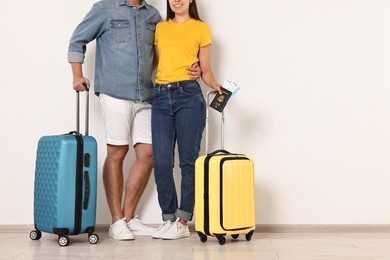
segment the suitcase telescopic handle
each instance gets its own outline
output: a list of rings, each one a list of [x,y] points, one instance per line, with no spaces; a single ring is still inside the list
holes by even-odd
[[[89,90],[90,86],[85,81],[83,84],[84,88],[85,87],[86,96],[85,119],[85,135],[88,136],[89,132]],[[79,91],[76,91],[76,132],[79,133],[80,133],[80,96]]]
[[[209,138],[209,113],[210,105],[209,107],[210,101],[210,97],[213,93],[215,95],[218,93],[215,91],[208,91],[207,94],[207,102],[206,107],[207,105],[206,112],[206,133],[205,148],[205,152],[206,156],[208,154]],[[220,139],[221,137],[221,150],[225,149],[224,148],[224,122],[225,118],[224,116],[224,112],[222,109],[221,116],[221,127],[220,125],[221,134]]]

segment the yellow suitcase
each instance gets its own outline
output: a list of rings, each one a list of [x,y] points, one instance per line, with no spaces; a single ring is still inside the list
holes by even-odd
[[[221,245],[225,244],[226,240],[225,236],[231,235],[233,239],[237,239],[240,234],[245,234],[246,240],[250,241],[255,229],[255,213],[254,190],[254,164],[253,159],[249,156],[241,154],[234,154],[222,149],[200,157],[196,160],[195,167],[195,228],[202,242],[207,242],[207,236],[212,236],[216,237]],[[206,150],[208,143],[208,128],[206,124]],[[224,117],[222,113],[221,128],[222,132]],[[221,144],[223,149],[223,135],[222,133]]]

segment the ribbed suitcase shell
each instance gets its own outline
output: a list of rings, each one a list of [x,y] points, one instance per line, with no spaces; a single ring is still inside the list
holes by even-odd
[[[75,135],[71,134],[64,135],[46,136],[41,137],[38,143],[35,174],[34,189],[34,221],[37,230],[57,234],[66,233],[64,234],[75,235],[81,233],[89,233],[93,232],[95,226],[96,212],[97,178],[97,147],[96,140],[90,136],[82,136],[83,152],[81,163],[77,159],[77,139]],[[79,162],[82,164],[81,176],[76,174]]]
[[[220,240],[221,236],[229,235],[248,234],[247,240],[249,240],[255,229],[254,179],[254,164],[252,158],[246,155],[226,154],[217,154],[213,155],[202,156],[197,159],[195,166],[195,229],[202,238],[201,233],[205,235],[216,236],[220,241],[220,245],[224,243],[224,239]],[[208,237],[204,237],[204,242],[207,238]]]

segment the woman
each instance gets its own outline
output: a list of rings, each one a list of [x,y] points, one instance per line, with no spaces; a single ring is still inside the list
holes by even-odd
[[[197,81],[191,80],[186,70],[187,66],[198,62],[202,71],[202,79],[209,87],[221,93],[221,86],[215,79],[210,66],[210,53],[212,41],[210,27],[199,18],[195,0],[167,0],[167,20],[157,24],[155,36],[155,52],[158,65],[157,69],[155,90],[156,94],[153,101],[152,110],[152,134],[154,171],[159,203],[162,211],[163,224],[151,236],[155,238],[170,239],[179,239],[190,235],[187,223],[192,219],[194,206],[194,197],[195,161],[199,154],[202,135],[205,125],[205,112],[206,106],[201,89]],[[173,175],[175,144],[177,140],[181,172],[181,196],[179,205]]]

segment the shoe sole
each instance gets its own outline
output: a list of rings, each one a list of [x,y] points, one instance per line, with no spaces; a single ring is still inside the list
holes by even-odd
[[[189,234],[185,234],[177,237],[163,237],[162,235],[161,239],[166,240],[174,240],[188,237],[191,235]]]
[[[155,239],[162,239],[162,237],[163,233],[159,234],[161,235],[153,235],[152,233],[151,237]]]
[[[162,237],[164,233],[165,232],[169,229],[169,228],[161,232],[161,230],[159,230],[160,234],[161,235],[153,235],[154,233],[151,234],[151,237],[155,239],[162,239]]]
[[[115,240],[122,241],[128,241],[136,239],[134,238],[119,238],[111,237],[111,236],[109,237]]]
[[[134,237],[128,238],[115,237],[115,236],[108,235],[109,237],[115,240],[125,241],[130,240],[134,240],[135,238]]]
[[[143,236],[151,236],[153,232],[149,233],[145,233],[144,231],[137,231],[139,232],[132,230],[131,230],[134,235],[134,236],[138,237],[137,236],[145,237]]]

